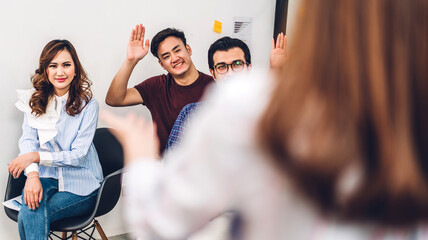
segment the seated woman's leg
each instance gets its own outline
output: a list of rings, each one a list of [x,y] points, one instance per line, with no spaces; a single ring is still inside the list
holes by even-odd
[[[81,196],[68,192],[58,192],[52,196],[48,202],[49,210],[49,217],[52,222],[65,218],[77,216],[81,216],[89,214],[93,211],[96,202],[98,190],[96,190],[87,196]]]
[[[43,189],[43,196],[42,200],[39,204],[38,208],[34,210],[29,209],[24,200],[24,189],[22,192],[23,199],[22,200],[22,206],[19,212],[18,217],[19,236],[23,240],[27,239],[31,240],[38,239],[45,240],[48,238],[49,230],[49,225],[50,221],[48,211],[47,204],[49,200],[57,191],[58,187],[57,180],[51,179],[42,178],[40,179]]]

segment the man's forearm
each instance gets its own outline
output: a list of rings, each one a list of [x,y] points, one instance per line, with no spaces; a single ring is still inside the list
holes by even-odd
[[[126,96],[128,82],[134,68],[138,61],[130,61],[126,59],[122,65],[118,72],[115,76],[111,84],[107,93],[106,98],[105,100],[108,105],[115,106],[121,106]]]

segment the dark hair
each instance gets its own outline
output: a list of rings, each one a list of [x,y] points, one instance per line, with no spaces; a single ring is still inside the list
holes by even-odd
[[[35,70],[35,74],[31,78],[32,83],[35,90],[29,102],[32,112],[39,116],[46,113],[46,108],[49,101],[54,94],[54,89],[48,78],[47,71],[48,66],[58,53],[64,50],[69,52],[73,60],[75,67],[75,73],[76,75],[70,84],[68,99],[66,105],[66,111],[68,115],[73,116],[80,113],[87,104],[92,98],[92,93],[90,87],[92,84],[88,78],[86,73],[81,64],[76,51],[72,44],[66,40],[51,40],[44,48],[40,56],[38,69]]]
[[[159,59],[158,54],[158,48],[160,43],[166,39],[166,38],[172,36],[181,39],[185,47],[186,45],[186,40],[184,32],[180,30],[173,28],[167,28],[157,33],[153,38],[151,44],[151,52],[155,57]]]
[[[221,38],[217,40],[212,44],[211,45],[208,51],[208,59],[209,69],[214,69],[214,63],[213,56],[215,52],[220,51],[226,51],[233,48],[237,47],[241,49],[244,52],[245,60],[247,64],[251,64],[251,56],[250,51],[246,43],[239,39],[226,36]]]
[[[303,0],[300,5],[306,10],[298,20],[290,47],[289,58],[277,80],[270,103],[262,116],[259,127],[260,143],[273,155],[275,162],[297,185],[301,190],[323,210],[341,216],[346,219],[373,220],[379,223],[406,225],[428,219],[428,77],[428,13],[428,1],[410,0],[327,0],[321,1]],[[361,179],[351,192],[343,193],[340,185],[347,170],[355,165],[359,167]]]

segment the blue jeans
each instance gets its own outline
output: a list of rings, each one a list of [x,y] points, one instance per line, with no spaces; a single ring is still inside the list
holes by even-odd
[[[93,210],[95,206],[98,190],[96,190],[87,196],[81,196],[68,192],[58,192],[58,180],[50,178],[42,178],[40,179],[43,189],[43,197],[37,209],[33,210],[29,209],[25,203],[23,198],[21,208],[18,215],[18,219],[19,235],[22,240],[44,240],[48,239],[50,223],[63,218],[90,214]],[[24,196],[24,189],[21,195]]]

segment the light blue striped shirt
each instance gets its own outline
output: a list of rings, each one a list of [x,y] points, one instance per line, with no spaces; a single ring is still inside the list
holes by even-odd
[[[82,112],[72,117],[66,113],[65,105],[66,101],[62,101],[59,119],[56,124],[57,134],[54,138],[41,146],[39,141],[38,130],[28,125],[28,117],[24,112],[24,121],[22,126],[23,134],[19,141],[20,155],[30,152],[39,152],[40,156],[39,171],[40,178],[53,178],[58,180],[59,191],[66,191],[83,196],[88,195],[99,187],[103,177],[102,170],[96,150],[92,142],[97,127],[98,115],[98,102],[93,98],[82,111]]]

